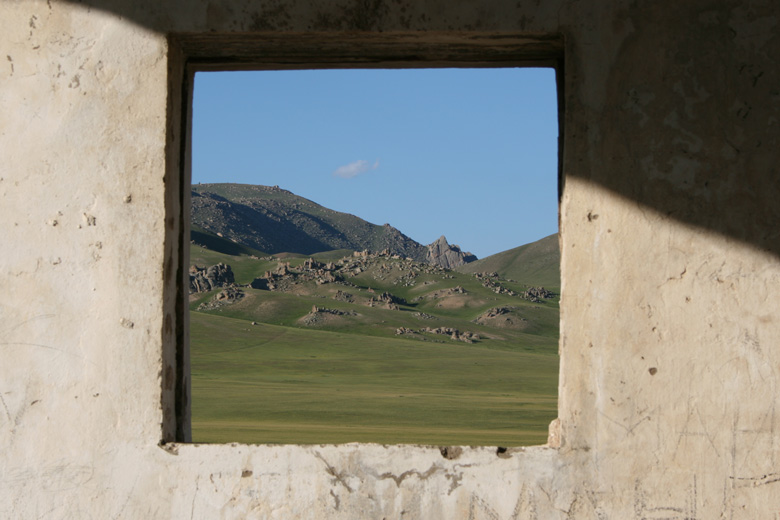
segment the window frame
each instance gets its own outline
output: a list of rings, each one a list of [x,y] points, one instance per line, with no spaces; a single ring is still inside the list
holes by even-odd
[[[358,33],[250,34],[171,34],[168,38],[169,49],[165,192],[166,226],[163,301],[165,311],[161,376],[161,443],[191,443],[191,398],[189,344],[189,318],[187,309],[190,218],[192,99],[195,72],[204,71],[342,69],[463,68],[549,67],[556,71],[559,133],[558,152],[558,201],[563,193],[564,77],[564,40],[561,34],[525,35],[501,33]]]

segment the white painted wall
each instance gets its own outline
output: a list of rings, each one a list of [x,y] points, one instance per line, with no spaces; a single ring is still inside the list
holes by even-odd
[[[151,0],[6,1],[0,4],[0,206],[3,252],[0,258],[0,512],[2,518],[473,518],[777,518],[780,514],[777,402],[780,268],[778,154],[780,31],[775,7],[770,1],[655,3],[549,1],[421,1],[253,2],[234,0],[157,3]],[[363,40],[405,35],[442,43],[442,31],[464,35],[563,33],[566,42],[564,192],[561,208],[563,293],[561,355],[560,447],[514,449],[499,457],[493,448],[465,449],[458,459],[446,460],[435,447],[358,445],[334,446],[208,446],[158,443],[171,435],[173,408],[176,256],[179,225],[177,91],[182,55],[167,42],[169,32],[212,33],[257,33],[274,38],[333,37],[360,55]],[[221,47],[228,57],[242,49]]]

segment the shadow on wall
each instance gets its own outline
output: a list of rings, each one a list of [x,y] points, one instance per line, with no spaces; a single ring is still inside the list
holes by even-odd
[[[183,10],[152,0],[66,0],[72,3],[112,12],[149,29],[165,33],[183,32],[216,35],[234,33],[233,42],[259,32],[280,37],[285,33],[338,32],[348,31],[352,39],[344,47],[358,55],[367,52],[360,42],[360,31],[376,37],[390,32],[446,31],[477,35],[504,34],[555,34],[563,27],[574,27],[573,34],[566,33],[566,174],[600,186],[668,218],[714,232],[780,257],[780,185],[778,170],[780,106],[780,70],[772,58],[780,47],[778,24],[750,24],[762,14],[741,12],[741,6],[721,8],[708,18],[686,3],[661,8],[651,5],[605,11],[615,19],[602,21],[596,30],[605,31],[626,23],[632,27],[627,37],[600,40],[602,46],[614,41],[615,49],[602,49],[591,60],[592,46],[581,45],[588,35],[577,32],[577,3],[562,0],[537,7],[514,2],[466,2],[444,11],[422,0],[405,4],[371,0],[346,0],[310,5],[310,0],[292,0],[283,4],[230,0],[200,2]],[[579,88],[578,80],[606,86],[602,89]],[[388,57],[406,61],[414,58],[406,54]],[[393,50],[392,35],[382,51]],[[191,12],[185,20],[170,13]]]

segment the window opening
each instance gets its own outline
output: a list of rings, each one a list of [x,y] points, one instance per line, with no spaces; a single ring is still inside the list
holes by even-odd
[[[557,416],[559,261],[557,232],[558,120],[554,70],[503,68],[499,69],[328,70],[196,73],[193,97],[190,334],[193,442],[332,443],[357,442],[528,446],[545,442],[549,422]]]

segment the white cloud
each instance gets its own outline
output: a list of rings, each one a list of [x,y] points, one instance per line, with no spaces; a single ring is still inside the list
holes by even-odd
[[[372,164],[365,160],[358,160],[338,168],[332,174],[336,177],[345,178],[353,178],[369,171],[376,170],[379,166],[379,161],[378,159]]]

